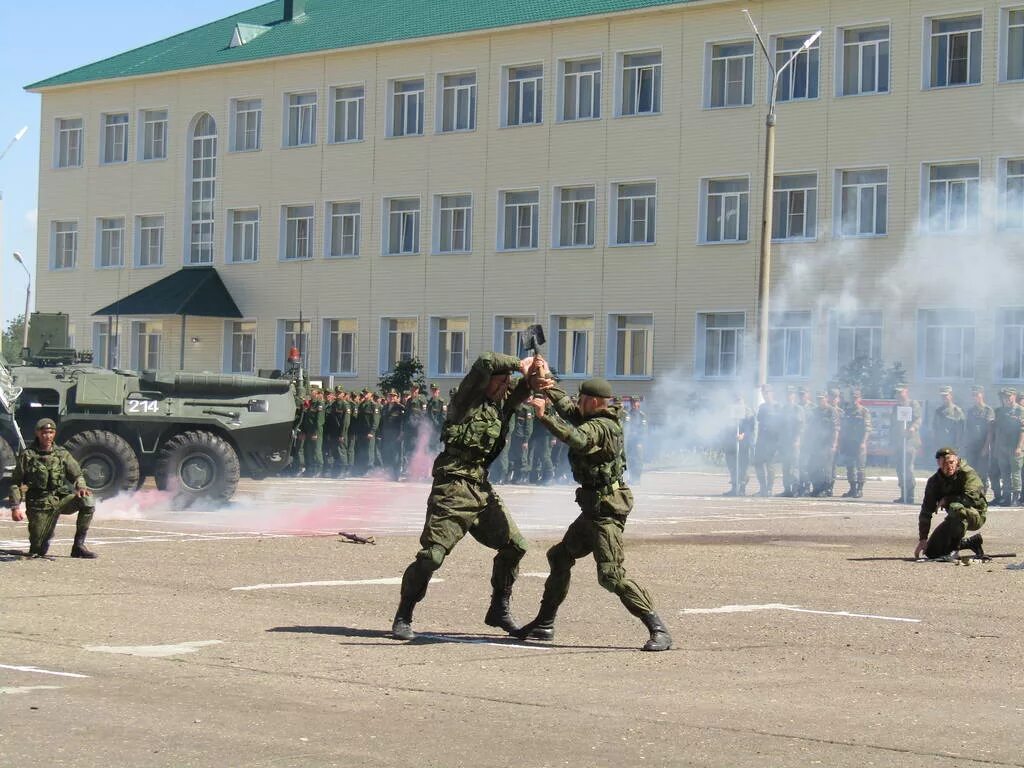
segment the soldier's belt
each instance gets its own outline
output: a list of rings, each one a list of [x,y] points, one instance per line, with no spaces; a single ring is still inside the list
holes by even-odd
[[[625,488],[625,485],[619,481],[616,481],[610,484],[602,486],[585,485],[581,486],[586,490],[596,493],[598,495],[608,495],[621,488]]]

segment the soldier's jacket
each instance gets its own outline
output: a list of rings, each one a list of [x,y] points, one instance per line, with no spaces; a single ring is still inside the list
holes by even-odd
[[[840,428],[840,444],[845,450],[858,449],[864,442],[872,430],[870,411],[864,405],[855,405],[851,403],[842,413]]]
[[[995,416],[993,408],[987,405],[983,406],[976,405],[967,411],[965,419],[965,445],[979,451],[984,448],[989,439]]]
[[[805,430],[806,413],[800,404],[785,403],[781,406],[780,425],[781,423],[780,441],[787,445],[794,445],[799,442]]]
[[[29,512],[47,511],[57,506],[61,498],[73,490],[81,490],[87,488],[80,466],[72,455],[62,447],[54,445],[51,451],[45,453],[39,449],[38,442],[34,442],[18,454],[12,475],[9,498],[12,509],[24,500]],[[27,490],[23,493],[21,485],[27,486]]]
[[[350,432],[355,411],[356,404],[349,400],[341,401],[341,428],[340,435],[342,439],[346,439]]]
[[[962,444],[966,423],[966,418],[962,409],[954,403],[948,407],[944,404],[933,413],[931,428],[933,441],[939,447],[946,445],[956,447]]]
[[[406,408],[400,403],[396,402],[394,403],[386,403],[382,409],[380,431],[382,436],[393,437],[397,436],[401,434],[406,417]]]
[[[534,409],[530,405],[522,404],[516,408],[514,420],[512,428],[512,435],[519,443],[528,442],[534,430]]]
[[[439,396],[430,398],[427,402],[427,409],[428,415],[431,421],[438,430],[442,429],[447,412],[448,407],[445,401]]]
[[[893,406],[890,418],[890,442],[893,450],[900,450],[905,436],[907,449],[916,449],[921,447],[920,429],[922,422],[922,409],[920,403],[916,400],[912,400],[906,405],[912,409],[912,419],[905,424],[897,419],[897,408],[902,406]]]
[[[302,415],[299,426],[300,431],[306,435],[320,434],[323,430],[325,420],[324,403],[320,401],[311,401],[308,407],[303,408]]]
[[[567,444],[569,462],[575,480],[583,487],[603,493],[609,492],[616,483],[620,484],[626,467],[625,440],[622,424],[622,406],[611,405],[585,418],[579,408],[563,390],[553,387],[545,392],[552,406],[554,413],[548,411],[539,419],[555,438]]]
[[[421,394],[409,398],[404,406],[405,410],[405,422],[414,429],[410,431],[414,434],[416,429],[428,419],[428,400]]]
[[[356,436],[364,437],[374,432],[375,426],[375,415],[376,403],[371,399],[367,398],[356,404],[353,418],[352,427],[355,431]]]
[[[831,450],[836,441],[840,428],[840,419],[839,410],[830,405],[826,404],[817,406],[809,412],[806,430],[806,435],[809,448],[821,450]]]
[[[645,413],[640,409],[633,409],[625,410],[620,408],[622,416],[621,418],[626,440],[630,445],[645,443],[648,429],[648,420]]]
[[[757,432],[758,440],[767,443],[777,443],[782,435],[782,411],[778,403],[770,404],[766,402],[760,405],[757,411]]]
[[[987,504],[983,482],[975,470],[961,460],[959,468],[951,477],[947,477],[939,470],[928,479],[919,516],[919,539],[927,539],[930,528],[931,519],[938,507],[939,502],[944,499],[947,510],[950,504],[956,503],[978,511],[983,523],[987,510]]]
[[[1016,447],[1020,438],[1021,433],[1024,428],[1024,409],[1019,405],[1015,404],[1008,407],[1004,406],[994,409],[994,435],[993,444],[1000,447]]]
[[[333,437],[338,437],[342,434],[345,414],[346,410],[344,401],[336,401],[325,406],[324,433]]]
[[[744,416],[740,420],[733,419],[727,429],[723,430],[721,438],[721,448],[728,453],[735,453],[738,434],[742,433],[743,437],[740,443],[740,451],[745,445],[748,449],[755,441],[756,420],[753,410],[748,407],[744,406]]]

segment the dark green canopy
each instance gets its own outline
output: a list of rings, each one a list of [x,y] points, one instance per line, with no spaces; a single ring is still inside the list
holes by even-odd
[[[153,283],[94,312],[93,316],[108,316],[119,315],[151,317],[165,315],[231,318],[244,317],[213,266],[184,268]]]

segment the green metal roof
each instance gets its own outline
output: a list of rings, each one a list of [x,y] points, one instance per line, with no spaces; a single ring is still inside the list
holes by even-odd
[[[213,266],[185,267],[157,281],[94,312],[93,316],[106,316],[117,315],[140,316],[179,315],[227,318],[243,318],[242,313]]]
[[[30,90],[118,78],[157,74],[299,54],[400,41],[649,8],[686,4],[695,0],[307,0],[306,13],[290,22],[282,22],[284,0],[277,0],[145,46],[25,86]],[[272,29],[238,47],[229,47],[234,31],[239,24],[268,26]]]

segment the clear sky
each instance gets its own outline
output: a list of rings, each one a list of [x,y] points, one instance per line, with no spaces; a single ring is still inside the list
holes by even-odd
[[[100,60],[263,3],[259,0],[130,0],[54,0],[42,1],[0,0],[0,154],[22,127],[28,125],[29,131],[0,161],[0,194],[3,198],[3,220],[0,229],[0,307],[3,325],[24,310],[25,274],[12,257],[13,250],[21,252],[35,279],[40,117],[40,95],[24,92],[23,86],[94,61]]]

